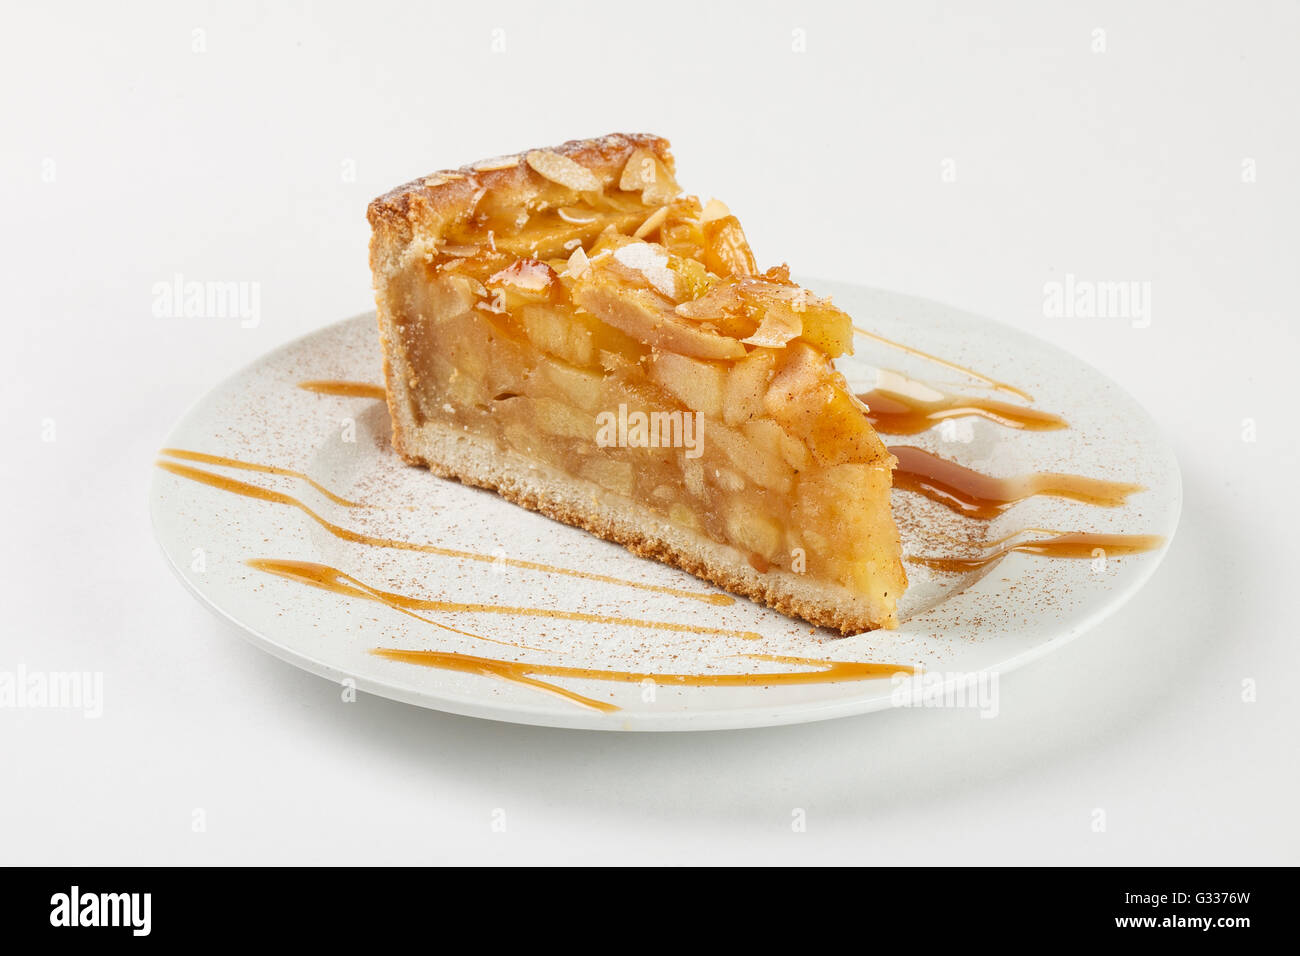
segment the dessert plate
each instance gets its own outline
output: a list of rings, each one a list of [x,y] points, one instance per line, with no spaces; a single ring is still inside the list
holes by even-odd
[[[1178,464],[1152,420],[1118,385],[1059,349],[999,323],[927,301],[843,284],[807,282],[853,316],[860,330],[853,355],[836,362],[857,393],[885,387],[923,397],[935,421],[886,438],[990,477],[991,483],[960,486],[922,480],[928,494],[896,487],[893,497],[911,585],[900,603],[900,629],[842,637],[720,591],[695,578],[477,490],[403,464],[391,450],[374,313],[342,321],[280,348],[216,387],[183,417],[159,452],[150,496],[154,530],[173,569],[198,598],[275,656],[355,690],[459,714],[540,725],[607,730],[712,730],[812,721],[919,703],[931,695],[986,708],[998,675],[1051,651],[1098,622],[1136,592],[1157,567],[1174,533],[1182,500]],[[1059,415],[1069,426],[1031,431],[1034,416]],[[993,501],[993,487],[1018,489],[1016,502]]]

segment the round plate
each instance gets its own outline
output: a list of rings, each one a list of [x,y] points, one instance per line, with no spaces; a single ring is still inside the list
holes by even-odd
[[[1041,530],[1162,535],[1165,546],[1142,554],[1062,560],[1015,552],[966,577],[936,574],[911,562],[900,628],[843,638],[741,599],[724,605],[708,584],[473,488],[403,465],[390,448],[387,408],[371,394],[337,394],[301,388],[302,382],[383,382],[373,313],[334,324],[267,355],[208,394],[179,422],[161,453],[150,496],[154,530],[176,573],[202,601],[243,629],[254,642],[286,661],[359,690],[459,714],[532,724],[610,730],[713,730],[820,720],[935,699],[995,708],[996,676],[1060,646],[1116,609],[1152,574],[1173,536],[1182,500],[1177,462],[1152,421],[1119,387],[1076,358],[1007,326],[934,303],[842,284],[815,282],[864,329],[944,360],[946,364],[858,334],[853,355],[836,363],[857,391],[868,390],[884,368],[948,391],[1016,401],[960,369],[964,367],[1032,394],[1034,407],[1064,415],[1070,428],[1030,433],[970,415],[895,443],[920,446],[994,476],[1061,471],[1143,485],[1120,508],[1036,495],[1013,506],[982,531],[992,538],[1031,539]],[[907,555],[952,554],[969,536],[968,521],[916,494],[895,489],[893,500]],[[644,675],[753,675],[816,672],[832,661],[886,663],[879,677],[813,682],[681,684]],[[375,649],[425,650],[434,667],[378,655]],[[631,582],[633,586],[525,566],[530,563]],[[565,668],[624,673],[622,681],[569,673]],[[892,666],[911,664],[925,675],[908,680]],[[202,456],[265,467],[257,471]]]

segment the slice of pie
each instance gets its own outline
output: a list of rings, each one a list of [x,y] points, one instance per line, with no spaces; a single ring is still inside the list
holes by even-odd
[[[481,162],[401,186],[370,204],[371,252],[394,447],[403,458],[652,557],[801,619],[848,633],[896,625],[895,602],[907,584],[890,507],[891,470],[895,463],[831,361],[851,349],[852,329],[848,315],[791,282],[785,265],[759,272],[739,222],[722,204],[681,194],[666,140],[648,135],[613,135]]]

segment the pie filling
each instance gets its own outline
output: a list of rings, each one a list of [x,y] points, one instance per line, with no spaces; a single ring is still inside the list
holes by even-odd
[[[760,273],[739,222],[723,205],[680,194],[666,150],[634,148],[612,182],[558,151],[533,151],[521,159],[531,170],[529,195],[486,189],[421,244],[416,237],[387,279],[391,374],[403,377],[410,421],[469,433],[647,508],[664,520],[732,547],[761,575],[779,569],[843,588],[870,603],[875,625],[893,625],[893,603],[906,585],[889,500],[893,461],[831,360],[852,349],[851,319],[835,306],[792,283],[784,265]]]

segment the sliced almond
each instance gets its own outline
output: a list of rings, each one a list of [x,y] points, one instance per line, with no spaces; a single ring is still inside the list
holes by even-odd
[[[476,163],[471,167],[477,172],[485,172],[513,168],[519,164],[521,158],[517,155],[490,158]]]
[[[510,285],[521,290],[536,292],[544,291],[556,277],[554,273],[547,264],[533,259],[520,259],[508,267],[492,275],[487,281],[488,286]]]
[[[662,206],[650,215],[633,233],[634,238],[641,239],[654,232],[667,218],[669,211],[668,206]]]
[[[580,244],[573,252],[568,260],[566,268],[566,274],[575,278],[579,278],[585,275],[591,268],[590,262]]]
[[[588,169],[570,158],[549,150],[534,150],[525,155],[525,160],[530,168],[548,180],[580,192],[601,190],[600,180]]]
[[[731,215],[730,209],[721,201],[715,198],[711,198],[702,210],[700,217],[700,222],[705,223],[724,218]]]
[[[649,150],[642,148],[637,148],[629,157],[620,176],[619,189],[625,191],[640,191],[654,184],[658,177],[658,164],[655,155]]]
[[[681,191],[669,170],[653,152],[644,148],[637,148],[629,157],[620,176],[619,188],[624,191],[639,191],[643,202],[648,205],[660,205],[672,199]]]
[[[564,221],[571,224],[589,224],[596,221],[598,217],[595,211],[574,206],[566,206],[556,208],[557,215]]]
[[[653,347],[690,357],[729,361],[746,357],[745,349],[738,341],[704,331],[691,323],[676,317],[663,297],[648,289],[626,289],[617,282],[602,281],[599,270],[594,270],[577,284],[573,291],[574,302],[604,322]]]
[[[631,242],[620,246],[614,251],[613,256],[622,266],[640,273],[658,292],[675,301],[678,297],[677,292],[677,276],[669,267],[669,256],[662,247],[643,242]]]
[[[753,334],[741,341],[745,344],[768,348],[783,348],[789,342],[799,337],[803,331],[802,319],[791,309],[783,304],[775,303],[767,309],[758,327]]]

